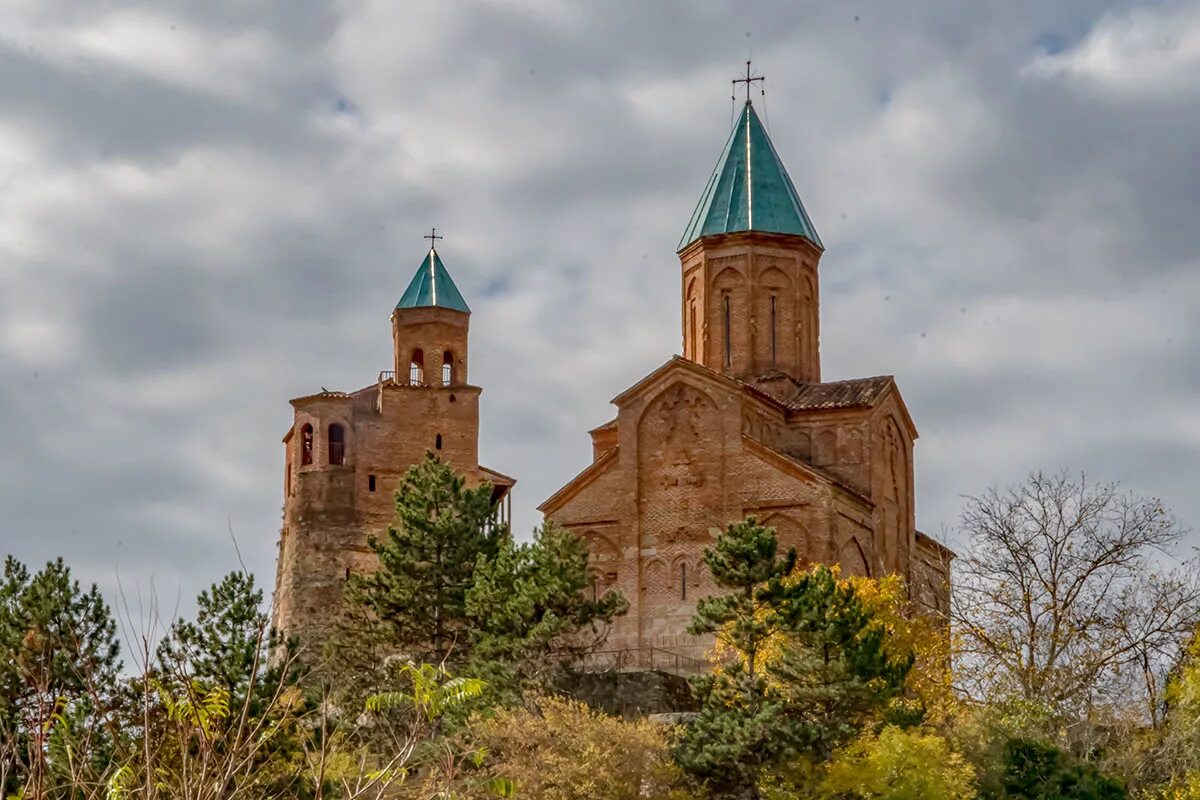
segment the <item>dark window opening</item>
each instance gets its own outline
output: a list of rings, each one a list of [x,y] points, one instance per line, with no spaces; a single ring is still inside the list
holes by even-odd
[[[726,294],[723,299],[724,303],[724,364],[726,368],[731,367],[731,319],[730,298]]]
[[[776,298],[773,294],[770,299],[770,316],[771,338],[771,361],[772,367],[776,366],[777,356],[777,317]]]
[[[329,463],[333,465],[340,465],[344,463],[345,459],[345,435],[343,426],[337,423],[329,425],[328,435]]]
[[[301,430],[301,465],[310,465],[313,461],[313,428],[311,424],[305,424]]]
[[[598,580],[594,575],[591,580],[591,593],[593,602],[597,601],[598,597]]]
[[[693,300],[689,306],[689,356],[692,360],[699,361],[698,346],[696,326],[696,305]]]
[[[344,572],[345,580],[349,580],[351,576],[351,568],[347,566]]]
[[[424,381],[424,359],[422,349],[418,348],[413,351],[410,363],[409,383],[412,385],[422,385]]]
[[[290,460],[285,466],[285,496],[290,496],[292,493],[292,468]]]
[[[440,433],[435,436],[435,448],[438,450],[442,450],[443,442],[442,436]]]
[[[376,475],[372,474],[368,476],[368,490],[372,493],[376,491]]]
[[[680,595],[681,601],[687,601],[687,566],[685,562],[680,565]]]
[[[449,398],[449,402],[453,403],[456,402],[456,397],[454,394],[450,394]]]
[[[443,356],[442,373],[442,386],[448,386],[452,385],[453,379],[453,363],[454,357],[452,351],[445,351]]]

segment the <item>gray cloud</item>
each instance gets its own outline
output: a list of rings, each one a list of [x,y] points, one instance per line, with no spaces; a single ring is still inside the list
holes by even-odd
[[[590,460],[586,430],[610,417],[609,399],[679,350],[677,238],[726,136],[729,81],[749,48],[768,79],[764,110],[774,139],[829,248],[822,263],[824,370],[829,378],[896,373],[918,425],[918,524],[935,534],[954,522],[962,496],[1037,468],[1072,467],[1161,497],[1194,525],[1200,511],[1192,486],[1200,464],[1200,337],[1194,324],[1200,239],[1198,63],[1178,40],[1200,29],[1200,14],[1187,4],[950,2],[833,4],[631,3],[288,3],[285,11],[234,4],[28,2],[0,13],[0,434],[0,504],[4,549],[32,562],[60,554],[111,591],[118,582],[186,600],[236,562],[227,526],[265,586],[272,585],[288,398],[319,388],[364,386],[390,359],[387,314],[418,261],[427,225],[447,233],[442,254],[472,307],[472,379],[483,386],[483,460],[518,479],[516,525],[525,530],[537,521],[534,506]]]

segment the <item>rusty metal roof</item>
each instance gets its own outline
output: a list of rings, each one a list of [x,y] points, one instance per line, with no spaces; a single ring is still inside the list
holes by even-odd
[[[762,394],[766,395],[791,411],[812,411],[867,407],[872,406],[893,382],[892,376],[879,376],[821,383],[802,383],[782,374],[763,376],[745,382],[747,386]]]

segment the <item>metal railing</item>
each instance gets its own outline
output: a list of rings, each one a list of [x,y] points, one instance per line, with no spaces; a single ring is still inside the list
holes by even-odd
[[[593,652],[583,658],[580,667],[584,672],[659,671],[681,676],[697,675],[711,670],[712,665],[706,660],[663,648],[646,647],[644,648],[628,648]]]
[[[398,374],[394,371],[380,371],[378,381],[379,385],[390,384],[401,386],[430,387],[448,387],[452,384],[445,383],[441,374],[431,377],[419,375],[415,376],[411,373]]]

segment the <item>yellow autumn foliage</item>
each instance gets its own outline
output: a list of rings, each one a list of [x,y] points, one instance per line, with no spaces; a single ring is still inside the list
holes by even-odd
[[[917,729],[904,730],[888,725],[877,735],[864,735],[835,754],[820,785],[823,796],[831,798],[854,798],[858,800],[970,800],[975,797],[974,770],[961,756],[953,751],[942,737]]]
[[[951,659],[951,644],[948,627],[944,622],[917,610],[910,601],[903,579],[893,574],[880,579],[854,576],[841,577],[839,566],[829,567],[837,578],[839,585],[851,587],[867,608],[886,629],[886,649],[890,655],[900,658],[912,653],[915,657],[915,663],[906,680],[906,694],[920,702],[926,710],[925,721],[936,727],[952,719],[959,708],[952,688]],[[767,666],[780,657],[785,635],[779,634],[766,642],[758,655],[759,665]],[[721,645],[722,638],[718,636],[718,644],[712,652],[712,660],[718,663],[738,656],[734,651]],[[793,583],[816,567],[798,567],[787,580]]]
[[[677,789],[681,777],[672,760],[668,738],[671,728],[645,719],[628,720],[612,717],[574,700],[549,697],[539,698],[530,709],[500,710],[492,717],[476,721],[470,733],[473,744],[487,753],[486,764],[489,773],[512,781],[516,797],[537,800],[682,800],[687,797]]]

